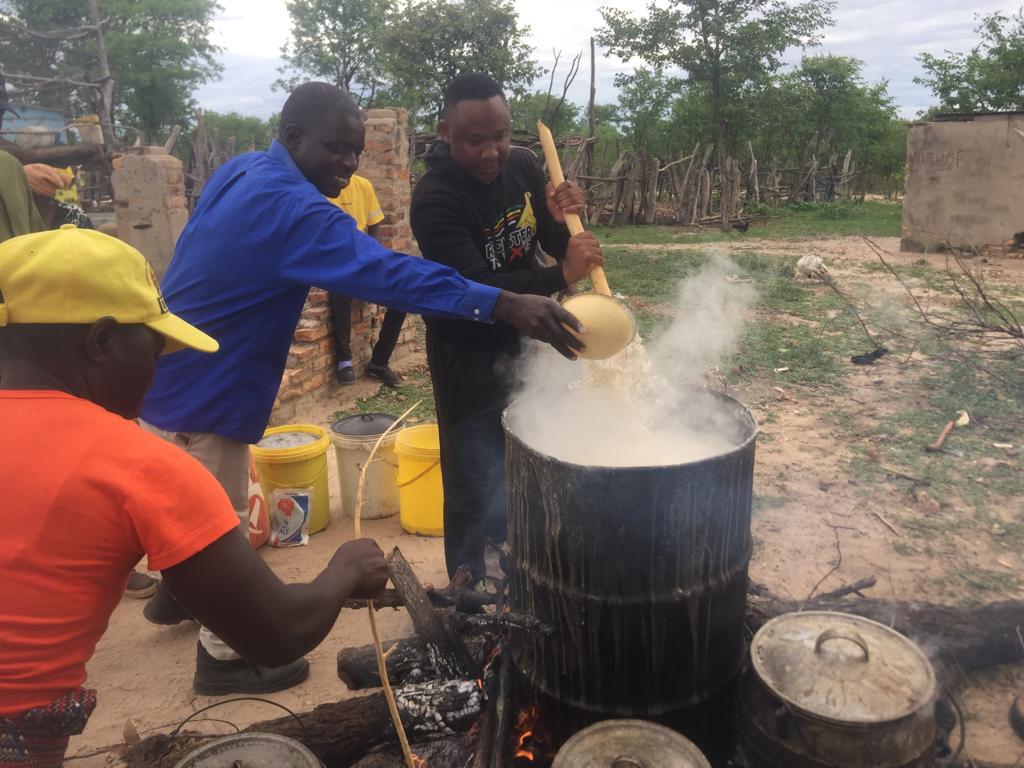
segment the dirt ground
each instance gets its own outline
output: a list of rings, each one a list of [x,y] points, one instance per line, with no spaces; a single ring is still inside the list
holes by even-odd
[[[888,461],[887,446],[869,428],[907,407],[913,397],[914,359],[890,356],[871,366],[853,366],[846,376],[843,407],[853,415],[847,419],[828,418],[833,404],[819,392],[787,383],[783,376],[753,383],[731,393],[750,406],[761,425],[755,472],[755,493],[771,502],[754,509],[752,579],[796,600],[873,575],[879,580],[871,594],[903,600],[948,601],[949,594],[936,588],[948,570],[980,564],[1018,574],[1024,569],[1024,552],[983,531],[957,530],[956,545],[928,551],[908,539],[895,520],[941,514],[946,517],[971,514],[957,498],[935,498],[896,476],[880,483],[859,478],[850,459],[870,449],[882,464]],[[123,599],[89,666],[89,684],[99,690],[99,705],[84,734],[72,740],[69,755],[82,756],[69,764],[79,766],[110,765],[110,754],[85,756],[119,742],[128,720],[142,735],[153,728],[166,730],[212,700],[191,693],[197,628],[191,623],[171,628],[151,626],[142,617],[143,602]],[[968,753],[976,759],[1011,765],[1024,757],[1024,745],[1008,727],[1006,713],[1013,696],[1024,691],[1021,669],[1001,668],[968,687],[961,700],[968,717]],[[838,281],[896,295],[899,289],[887,274],[867,272],[862,266],[876,257],[859,237],[795,241],[746,240],[741,244],[647,246],[661,248],[725,248],[786,256],[818,253]],[[368,623],[363,613],[344,612],[326,641],[309,656],[313,671],[305,685],[269,697],[297,711],[350,695],[336,676],[334,659],[339,647],[370,643]],[[267,562],[286,580],[308,579],[320,570],[336,547],[352,535],[351,521],[336,516],[328,530],[313,537],[307,549],[261,550]],[[399,544],[423,580],[445,583],[441,540],[409,536],[393,518],[365,523],[365,533],[378,539],[385,551]],[[208,715],[240,726],[282,714],[267,705],[246,702],[222,707]],[[994,469],[990,459],[931,454],[933,461],[957,461],[965,482],[983,482]],[[1018,291],[1024,290],[1024,259],[990,259],[989,272]],[[384,638],[407,636],[411,630],[403,611],[386,612],[380,618]],[[307,415],[307,421],[326,425],[333,411],[345,409],[365,388]],[[1000,513],[1009,525],[1024,516],[1024,496],[1009,498]],[[999,470],[1021,474],[1020,453],[1001,460]],[[1024,599],[1024,588],[1016,586],[988,599]],[[332,494],[338,494],[333,454],[329,458]],[[895,254],[899,240],[883,237],[878,243]],[[230,730],[224,723],[204,722],[203,728]],[[904,253],[898,259],[908,264],[921,257]],[[927,257],[939,267],[944,257]],[[927,648],[928,638],[916,638]]]

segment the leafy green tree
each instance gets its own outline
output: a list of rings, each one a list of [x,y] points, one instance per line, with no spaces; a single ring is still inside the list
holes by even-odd
[[[567,100],[561,106],[555,115],[555,110],[559,100],[557,96],[538,91],[511,97],[509,105],[512,116],[512,127],[514,131],[522,131],[535,134],[537,120],[543,120],[557,137],[573,132],[581,127],[581,120],[585,123],[585,116],[579,106]]]
[[[511,0],[409,0],[394,9],[382,36],[383,76],[389,85],[392,101],[408,108],[422,121],[423,127],[432,127],[440,115],[444,87],[458,74],[468,71],[486,72],[501,83],[510,97],[520,96],[541,72],[526,41],[529,28],[519,24],[519,15]]]
[[[923,77],[914,78],[916,83],[929,87],[939,100],[941,111],[961,113],[984,111],[1011,111],[1024,110],[1024,8],[1011,17],[998,12],[981,18],[976,31],[981,38],[977,46],[966,53],[947,52],[942,58],[924,52],[917,58],[927,74]]]
[[[8,26],[0,27],[0,66],[6,73],[51,77],[70,77],[76,79],[84,75],[75,56],[67,56],[69,45],[61,40],[45,39],[25,34],[11,26],[39,30],[68,29],[81,24],[84,17],[84,3],[56,2],[52,0],[4,0],[0,5],[0,19]],[[43,106],[69,111],[73,102],[68,90],[51,88],[29,95],[32,101]]]
[[[776,157],[784,167],[797,167],[803,160],[809,144],[824,163],[833,152],[841,158],[850,150],[860,171],[858,184],[893,187],[905,164],[905,125],[899,118],[885,81],[869,84],[862,77],[862,61],[827,54],[803,58],[799,66],[747,91],[743,100],[746,109],[737,119],[737,137],[745,148],[748,141],[763,164]]]
[[[680,88],[679,79],[666,77],[662,71],[638,68],[634,72],[616,74],[614,82],[619,91],[616,121],[620,129],[631,142],[634,152],[644,149],[653,154],[663,156],[666,150],[664,138],[666,120],[673,96]]]
[[[111,70],[116,81],[115,112],[124,124],[133,126],[147,140],[155,140],[173,124],[187,122],[196,105],[192,94],[199,85],[219,76],[222,69],[215,57],[219,50],[210,40],[213,14],[220,8],[214,0],[101,0],[99,14],[111,17],[109,31],[105,33]]]
[[[768,77],[779,69],[783,52],[794,46],[804,46],[816,43],[821,30],[830,24],[835,0],[808,0],[794,4],[778,0],[668,0],[667,4],[649,3],[645,16],[638,17],[629,12],[612,8],[602,8],[600,12],[605,25],[597,34],[597,40],[614,54],[626,60],[636,57],[654,67],[683,70],[690,86],[708,93],[711,120],[721,163],[733,147],[733,124],[745,88]]]
[[[210,42],[212,17],[219,7],[215,0],[99,0],[100,17],[106,20],[103,33],[114,83],[114,113],[123,128],[148,140],[155,140],[173,124],[187,121],[195,105],[192,94],[196,87],[219,74],[221,68],[214,58],[219,49]],[[38,46],[22,54],[33,58],[24,65],[39,75],[69,75],[79,80],[96,81],[98,77],[95,38],[89,34],[51,46]],[[65,0],[5,0],[3,7],[4,20],[36,29],[83,26],[89,23],[86,2],[69,3]],[[88,89],[80,89],[75,94],[62,97],[64,109],[76,106],[95,107],[96,93]]]
[[[305,80],[318,80],[332,83],[352,93],[357,100],[369,107],[381,89],[380,58],[380,37],[387,18],[389,3],[385,0],[288,0],[286,4],[291,20],[291,35],[281,52],[287,64],[279,71],[286,75],[274,85],[289,90]]]
[[[234,137],[236,150],[242,152],[253,150],[265,150],[269,147],[270,139],[273,135],[270,122],[254,116],[245,116],[236,112],[220,113],[204,110],[203,117],[206,128],[209,133],[216,131],[222,142]]]

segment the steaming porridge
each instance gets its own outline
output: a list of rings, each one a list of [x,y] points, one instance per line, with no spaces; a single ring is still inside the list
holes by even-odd
[[[537,346],[525,359],[522,385],[507,415],[509,428],[531,448],[563,461],[585,465],[619,467],[660,466],[699,461],[731,450],[748,436],[736,433],[736,422],[723,403],[704,390],[704,372],[731,349],[742,328],[743,310],[755,299],[752,287],[725,279],[736,267],[724,259],[713,259],[700,272],[682,283],[678,300],[679,316],[652,341],[649,351],[638,339],[618,357],[602,361],[566,361],[548,347]]]

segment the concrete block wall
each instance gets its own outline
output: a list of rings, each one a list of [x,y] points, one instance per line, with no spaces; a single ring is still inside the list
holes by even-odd
[[[413,244],[409,215],[411,196],[409,153],[408,113],[400,109],[372,109],[366,115],[366,141],[358,173],[373,183],[385,217],[380,232],[383,244],[397,251],[411,252]],[[282,423],[294,420],[308,402],[337,396],[339,387],[333,378],[336,361],[326,292],[314,288],[309,295],[296,331],[272,417],[272,423]],[[370,357],[385,312],[384,308],[357,300],[352,300],[351,344],[354,366],[361,374]],[[408,318],[391,361],[399,361],[412,352],[417,342],[417,319]]]
[[[916,252],[942,250],[947,242],[954,247],[986,249],[1012,246],[1017,233],[1024,232],[1024,113],[1008,113],[943,117],[931,122],[911,125],[908,132],[908,147],[906,189],[903,205],[901,250]]]

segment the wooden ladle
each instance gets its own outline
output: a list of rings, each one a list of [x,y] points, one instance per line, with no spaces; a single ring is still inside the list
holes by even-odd
[[[586,334],[580,335],[569,329],[578,338],[584,342],[586,348],[578,353],[580,357],[588,359],[606,359],[614,356],[627,347],[636,336],[637,326],[634,315],[624,303],[613,297],[603,269],[597,266],[589,273],[594,292],[577,294],[566,299],[563,303],[564,308],[576,317],[587,330]],[[549,175],[553,184],[557,187],[565,180],[551,131],[539,120],[537,126]],[[566,212],[564,220],[571,236],[585,231],[579,215]]]

